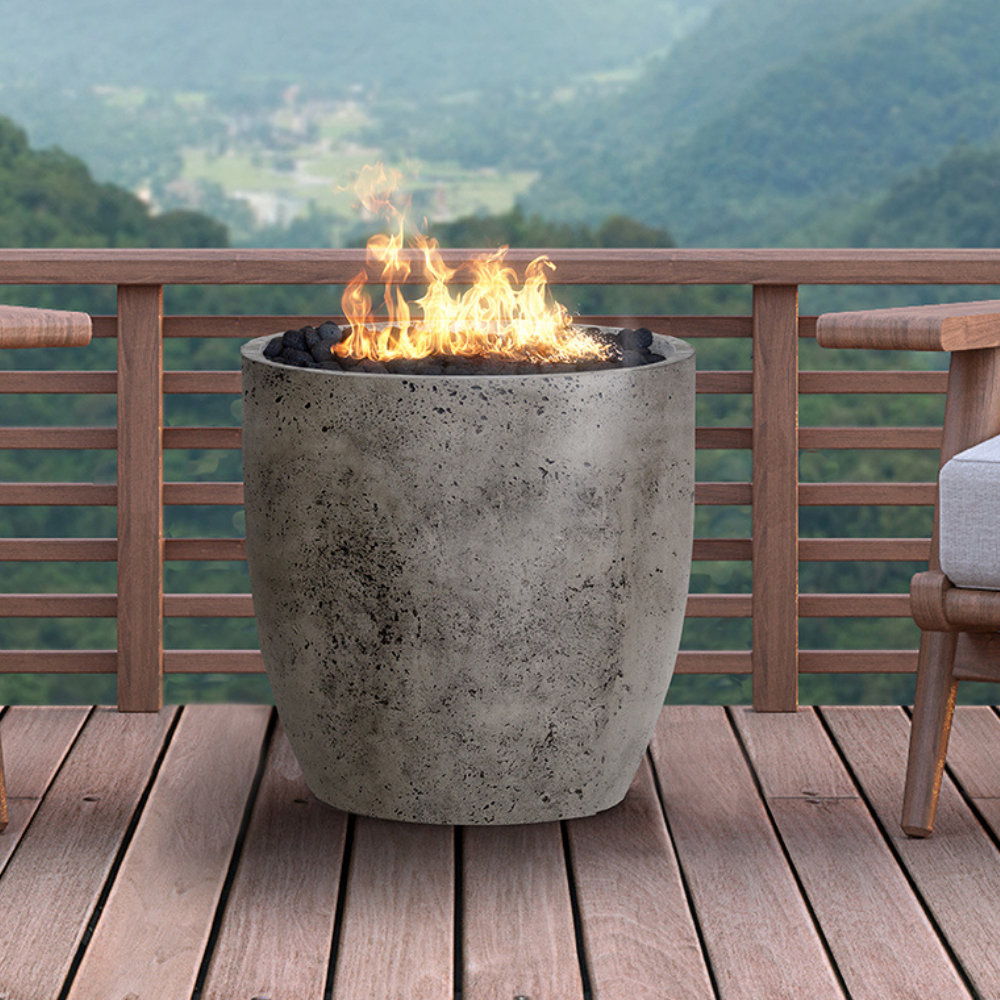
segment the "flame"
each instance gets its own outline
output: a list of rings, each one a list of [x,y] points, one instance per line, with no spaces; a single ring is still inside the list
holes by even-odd
[[[388,216],[394,231],[373,236],[367,243],[367,264],[381,267],[383,318],[376,320],[372,312],[372,296],[366,284],[367,272],[361,272],[347,286],[341,304],[352,331],[334,350],[338,356],[383,361],[399,358],[417,359],[434,355],[476,356],[527,362],[565,362],[605,358],[609,349],[574,326],[567,310],[548,295],[547,274],[555,265],[543,255],[527,265],[524,284],[518,287],[515,269],[504,263],[507,247],[469,259],[456,270],[446,266],[435,240],[418,233],[406,241],[404,215],[391,200],[400,176],[377,165],[363,169],[355,190],[367,211]],[[425,295],[409,304],[404,298],[400,287],[411,273],[411,264],[401,252],[407,244],[420,253],[429,279]],[[467,271],[469,287],[460,294],[448,287],[457,274]]]

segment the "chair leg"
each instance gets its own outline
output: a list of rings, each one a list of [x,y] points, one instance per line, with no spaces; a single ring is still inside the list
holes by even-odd
[[[8,813],[6,789],[2,747],[2,742],[0,742],[0,834],[4,831],[8,824]]]
[[[928,837],[932,832],[957,692],[957,682],[952,675],[958,633],[952,632],[922,631],[917,673],[917,682],[909,748],[901,826],[907,835],[913,837]]]

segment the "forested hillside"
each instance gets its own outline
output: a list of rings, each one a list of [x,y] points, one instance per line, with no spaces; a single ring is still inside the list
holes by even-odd
[[[869,5],[874,17],[837,24],[836,14],[851,5],[828,4],[827,34],[818,33],[798,48],[796,59],[770,63],[766,72],[743,87],[731,79],[729,103],[722,97],[684,134],[649,116],[648,89],[668,83],[671,60],[621,96],[620,113],[606,117],[601,141],[592,155],[572,149],[561,166],[552,165],[528,203],[558,210],[610,205],[654,224],[668,224],[682,244],[766,245],[784,241],[795,230],[832,211],[845,211],[881,192],[901,176],[938,163],[956,144],[984,145],[1000,138],[1000,59],[1000,7],[991,0],[923,0],[919,4]],[[809,23],[821,23],[820,14],[810,6]],[[734,2],[716,14],[751,6]],[[676,68],[684,46],[672,58]]]
[[[97,184],[82,161],[57,149],[31,150],[25,132],[9,120],[0,116],[0,247],[48,246],[131,247],[205,247],[229,245],[226,228],[206,215],[181,210],[152,216],[147,206],[134,195],[112,184]]]
[[[323,94],[357,87],[407,97],[467,92],[505,80],[522,80],[530,85],[551,86],[579,74],[607,71],[669,47],[677,36],[719,0],[620,0],[612,7],[569,0],[513,0],[487,5],[458,5],[448,0],[384,0],[378,3],[331,4],[325,0],[244,0],[240,3],[177,1],[139,5],[129,0],[105,0],[101,4],[48,0],[41,6],[3,0],[0,45],[0,80],[15,84],[32,82],[79,88],[97,84],[225,93],[240,101],[274,94],[276,88],[297,84]]]

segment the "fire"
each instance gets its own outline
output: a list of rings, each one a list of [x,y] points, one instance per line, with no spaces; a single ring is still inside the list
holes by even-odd
[[[372,296],[366,284],[367,274],[363,271],[349,283],[341,303],[352,332],[333,350],[340,356],[383,361],[399,358],[419,359],[433,355],[474,356],[526,362],[561,362],[604,359],[609,349],[573,325],[569,312],[548,294],[547,273],[555,267],[544,255],[528,264],[524,284],[518,287],[516,271],[504,262],[508,247],[470,259],[455,270],[445,265],[435,240],[418,233],[406,241],[405,216],[390,200],[399,176],[386,173],[380,163],[363,169],[356,190],[363,206],[371,212],[388,216],[396,231],[373,236],[367,243],[367,263],[380,266],[385,316],[376,320],[372,312]],[[410,262],[400,253],[407,244],[421,254],[429,280],[425,295],[411,303],[405,300],[400,285],[411,274]],[[470,286],[458,294],[449,285],[461,271],[461,282]]]

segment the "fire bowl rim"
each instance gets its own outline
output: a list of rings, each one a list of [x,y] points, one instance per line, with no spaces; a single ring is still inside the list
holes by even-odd
[[[452,381],[462,386],[481,379],[509,382],[518,379],[529,380],[544,378],[599,376],[603,378],[617,374],[631,376],[636,373],[679,362],[695,355],[695,348],[682,339],[653,331],[653,343],[650,348],[655,354],[658,343],[665,348],[669,347],[669,353],[664,354],[663,360],[642,365],[575,371],[562,371],[498,374],[475,373],[459,375],[347,371],[331,369],[310,368],[284,364],[265,357],[264,348],[276,336],[280,336],[281,330],[245,341],[241,348],[241,354],[244,358],[281,370],[295,371],[319,378],[331,376],[383,379]],[[595,329],[605,332],[615,333],[627,328],[592,325]]]

